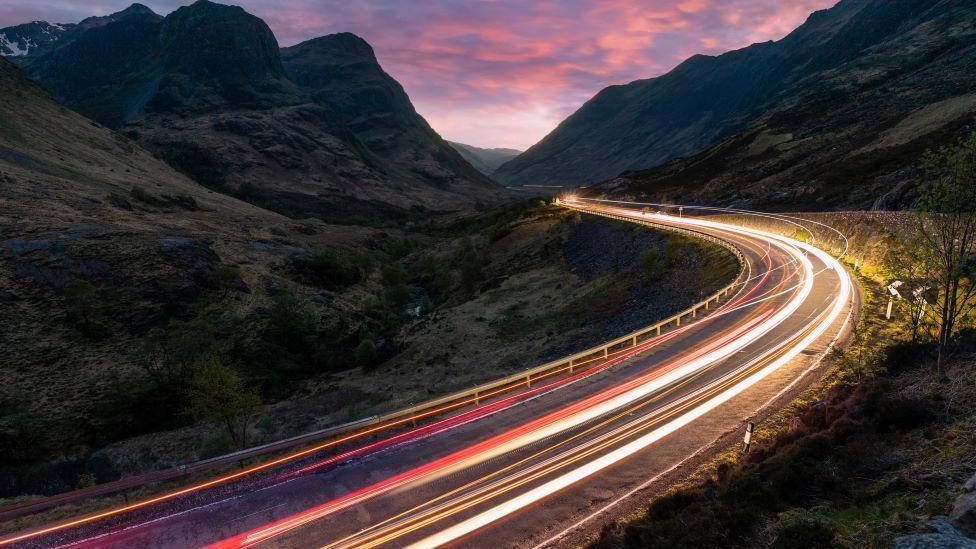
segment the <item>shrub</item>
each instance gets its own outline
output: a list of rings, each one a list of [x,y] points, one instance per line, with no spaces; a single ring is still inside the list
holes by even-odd
[[[274,297],[267,328],[274,341],[283,347],[296,352],[307,353],[313,348],[317,329],[320,321],[320,316],[313,308],[290,293],[283,293]]]
[[[215,289],[221,293],[221,298],[226,298],[228,292],[236,286],[241,278],[241,273],[240,268],[234,265],[221,264],[217,266],[209,276],[209,284]]]
[[[390,263],[392,264],[383,265],[381,269],[381,281],[384,286],[393,286],[403,284],[405,284],[408,278],[406,269],[402,266],[396,263]]]
[[[409,238],[403,238],[401,239],[394,239],[387,241],[382,250],[388,255],[395,260],[402,259],[414,251],[418,244],[413,240]]]
[[[435,256],[425,255],[413,265],[414,277],[423,287],[434,302],[442,302],[446,300],[450,292],[452,281],[451,273],[449,268],[443,260]]]
[[[776,537],[771,545],[771,549],[827,549],[833,546],[836,530],[835,526],[829,521],[821,517],[814,516],[806,513],[787,513],[780,520],[776,530]]]
[[[362,339],[354,351],[354,358],[358,366],[364,369],[368,370],[375,366],[375,362],[377,357],[377,352],[375,343],[371,336],[367,336]]]

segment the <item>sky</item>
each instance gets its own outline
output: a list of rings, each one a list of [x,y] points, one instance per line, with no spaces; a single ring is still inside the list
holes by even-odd
[[[444,138],[483,147],[529,148],[603,87],[661,75],[695,53],[717,54],[753,43],[780,39],[802,23],[812,11],[829,7],[837,0],[308,0],[227,0],[266,20],[283,47],[326,34],[347,31],[363,36],[373,47],[383,68],[403,85],[417,109]],[[0,27],[36,20],[59,23],[76,22],[90,15],[103,15],[125,8],[133,0],[0,0]],[[163,16],[191,0],[142,0],[144,4]]]

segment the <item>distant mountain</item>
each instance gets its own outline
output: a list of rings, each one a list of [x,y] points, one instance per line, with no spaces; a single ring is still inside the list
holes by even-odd
[[[692,155],[746,128],[756,118],[777,105],[797,99],[821,78],[830,76],[928,21],[943,21],[939,10],[972,8],[972,2],[927,0],[843,0],[833,8],[813,13],[805,23],[780,41],[757,44],[715,57],[697,54],[663,76],[604,89],[541,141],[495,173],[496,179],[508,184],[561,181],[582,184],[598,182],[626,171],[649,168],[679,157]],[[851,78],[871,81],[870,67],[860,67],[869,72]]]
[[[36,57],[73,40],[87,30],[133,16],[147,16],[162,19],[149,8],[141,4],[133,4],[124,10],[105,16],[90,17],[77,24],[54,24],[43,21],[37,21],[0,29],[0,56],[9,57],[14,61],[23,61],[29,58]]]
[[[503,164],[519,155],[523,151],[505,148],[496,148],[486,149],[455,142],[448,142],[452,147],[460,153],[462,157],[478,170],[487,175],[491,175]]]
[[[502,199],[502,189],[472,168],[432,130],[414,110],[402,88],[380,68],[367,43],[349,34],[324,37],[282,51],[267,24],[240,8],[200,0],[163,18],[140,11],[88,29],[70,41],[23,62],[23,66],[68,106],[126,134],[187,175],[212,188],[294,217],[315,217],[343,223],[394,223],[423,217],[425,211],[463,210]]]
[[[758,113],[735,124],[736,132],[702,151],[649,170],[632,172],[587,189],[588,193],[794,209],[855,208],[893,209],[913,204],[918,160],[927,149],[947,144],[976,129],[976,4],[966,0],[845,0],[832,9],[818,13],[781,43],[766,48],[790,47],[778,66],[791,68],[787,77],[777,75],[780,91],[763,100],[766,107]],[[796,51],[819,51],[822,55],[796,55]],[[754,72],[761,80],[773,78],[767,73]]]
[[[0,29],[0,56],[17,58],[50,50],[66,31],[75,25],[63,25],[51,24],[41,21],[32,22]]]

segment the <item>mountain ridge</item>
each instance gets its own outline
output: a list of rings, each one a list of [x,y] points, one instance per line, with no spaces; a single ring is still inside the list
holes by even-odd
[[[403,88],[381,69],[366,41],[349,34],[318,39],[281,49],[267,24],[239,7],[200,0],[160,18],[135,6],[126,16],[92,27],[53,49],[19,59],[19,63],[67,105],[132,138],[177,169],[209,187],[294,217],[316,217],[349,223],[382,221],[381,211],[400,221],[423,217],[423,211],[442,212],[467,211],[504,200],[503,189],[470,166],[417,114]],[[294,81],[318,70],[320,80]]]
[[[939,3],[935,0],[897,0],[889,3],[876,0],[843,0],[831,8],[813,13],[805,23],[779,41],[759,43],[716,56],[694,55],[664,75],[603,89],[538,143],[500,169],[494,176],[505,184],[541,183],[559,180],[577,184],[593,184],[624,172],[652,167],[679,157],[692,155],[747,127],[748,122],[788,95],[804,79],[850,61],[913,23]]]
[[[897,209],[913,206],[918,186],[918,161],[926,151],[954,142],[976,128],[976,46],[976,6],[961,0],[942,0],[930,2],[899,2],[912,10],[900,12],[907,17],[888,26],[896,29],[882,42],[843,63],[809,74],[771,107],[747,122],[736,132],[703,150],[649,169],[627,172],[586,189],[586,193],[661,199],[773,209]],[[869,8],[885,9],[880,2],[867,2]]]
[[[448,144],[456,150],[470,164],[483,173],[490,176],[502,165],[523,152],[515,149],[497,147],[495,148],[483,148],[457,142],[448,141]]]

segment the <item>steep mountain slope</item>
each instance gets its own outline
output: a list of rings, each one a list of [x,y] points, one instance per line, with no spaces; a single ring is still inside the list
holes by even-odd
[[[98,422],[117,414],[107,411],[104,396],[118,377],[140,371],[135,359],[149,331],[172,318],[183,318],[215,295],[214,274],[219,269],[237,269],[229,295],[248,295],[241,312],[251,311],[267,301],[266,288],[291,288],[280,267],[291,254],[337,246],[361,246],[376,233],[361,228],[329,226],[316,219],[298,222],[199,186],[127,139],[57,104],[43,88],[6,60],[0,59],[0,230],[0,349],[0,375],[5,380],[0,390],[0,459],[7,475],[14,460],[30,460],[39,455],[68,455],[82,445],[123,437],[135,427],[121,423],[109,428]],[[71,288],[88,285],[90,292],[72,296]]]
[[[493,174],[501,165],[518,156],[522,152],[514,149],[502,148],[497,148],[487,149],[465,144],[454,142],[447,142],[467,161],[478,170],[487,175]]]
[[[889,209],[911,205],[917,172],[915,165],[925,150],[954,141],[976,128],[976,5],[962,0],[918,2],[886,2],[870,1],[831,41],[844,43],[849,34],[867,34],[861,25],[853,24],[865,14],[901,6],[900,19],[889,20],[890,36],[848,61],[810,74],[785,91],[773,105],[736,134],[698,154],[642,172],[630,173],[587,190],[593,193],[796,209],[833,207]]]
[[[757,44],[715,57],[700,55],[691,58],[663,76],[604,89],[537,144],[498,171],[495,178],[507,183],[560,181],[585,184],[607,179],[625,171],[652,167],[674,158],[693,154],[743,129],[754,117],[778,103],[798,96],[816,76],[860,59],[870,50],[939,16],[939,0],[843,0],[833,8],[812,14],[802,26],[780,41]]]
[[[464,185],[464,192],[477,196],[486,194],[479,187],[494,187],[442,139],[415,110],[402,86],[382,70],[370,45],[359,37],[350,33],[339,33],[314,39],[282,50],[282,57],[285,69],[293,82],[310,91],[314,101],[330,110],[374,154],[389,161],[400,170],[444,187]]]
[[[67,105],[131,136],[177,169],[205,185],[295,217],[314,217],[345,223],[403,222],[427,210],[452,211],[501,200],[500,188],[469,166],[419,117],[397,83],[384,74],[364,41],[368,55],[349,64],[346,40],[329,38],[288,49],[289,65],[307,86],[288,78],[275,37],[264,22],[239,8],[201,0],[175,11],[162,20],[148,14],[137,14],[88,30],[73,41],[24,63],[28,70]]]

